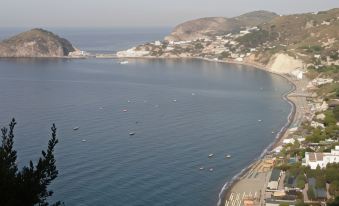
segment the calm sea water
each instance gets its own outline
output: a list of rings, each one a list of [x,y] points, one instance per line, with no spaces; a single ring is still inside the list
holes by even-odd
[[[51,186],[55,193],[51,201],[62,200],[68,205],[123,205],[131,206],[154,205],[196,206],[217,205],[218,195],[223,185],[261,153],[276,137],[270,132],[279,130],[285,123],[290,110],[290,105],[281,99],[281,94],[289,90],[290,86],[284,79],[249,67],[192,60],[132,60],[126,65],[121,65],[115,60],[106,59],[70,60],[4,60],[0,61],[0,125],[5,127],[13,116],[18,122],[15,133],[15,147],[18,151],[18,162],[20,166],[27,164],[30,159],[37,160],[42,149],[46,148],[50,133],[49,129],[52,123],[56,123],[60,142],[56,149],[57,166],[59,170],[59,176]],[[136,42],[141,42],[160,38],[166,34],[167,30],[155,30],[151,32],[127,30],[112,30],[107,34],[107,30],[87,30],[57,30],[64,36],[75,42],[78,47],[93,51],[111,51],[131,46]],[[215,153],[214,158],[208,159],[208,153]],[[225,159],[225,154],[232,154],[232,159]],[[135,136],[130,136],[129,132],[135,132]],[[74,132],[73,127],[81,128]],[[198,170],[202,166],[206,170]],[[146,36],[140,37],[140,32]],[[207,170],[213,168],[213,173]]]

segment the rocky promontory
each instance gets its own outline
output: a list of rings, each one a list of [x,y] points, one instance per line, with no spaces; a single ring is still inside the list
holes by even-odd
[[[56,35],[53,33],[43,29],[33,29],[28,31],[27,31],[0,42],[0,57],[8,57],[12,58],[19,57],[67,57],[71,53],[76,51],[76,50],[69,41]]]
[[[199,38],[207,38],[213,36],[221,35],[225,35],[232,32],[239,32],[243,28],[256,26],[263,23],[270,21],[275,17],[279,16],[273,12],[265,11],[254,11],[235,17],[231,18],[221,17],[209,17],[197,19],[185,22],[175,27],[169,36],[168,35],[165,39],[169,41],[182,41],[193,40]]]

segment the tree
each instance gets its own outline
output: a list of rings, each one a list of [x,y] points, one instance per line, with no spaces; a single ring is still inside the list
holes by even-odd
[[[339,196],[338,196],[334,199],[334,201],[329,202],[328,201],[327,206],[339,206]]]
[[[17,158],[17,152],[13,149],[14,141],[14,128],[17,122],[13,118],[9,125],[9,130],[5,127],[1,129],[2,137],[2,143],[0,147],[0,192],[1,196],[0,201],[0,206],[15,206],[24,205],[31,206],[35,205],[44,206],[48,206],[47,198],[52,196],[53,192],[47,188],[58,175],[58,171],[55,164],[54,151],[55,146],[58,142],[56,135],[56,128],[54,124],[51,128],[52,133],[48,145],[47,151],[42,151],[42,157],[40,157],[38,162],[35,166],[32,161],[29,162],[29,166],[25,166],[21,171],[18,171],[16,160]],[[52,205],[61,205],[61,202],[57,202]]]
[[[315,198],[315,192],[313,188],[308,188],[307,194],[309,199],[314,200]]]

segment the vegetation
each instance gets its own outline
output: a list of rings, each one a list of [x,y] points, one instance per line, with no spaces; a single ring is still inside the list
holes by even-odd
[[[316,68],[315,66],[309,66],[308,69],[310,71],[315,71],[319,73],[329,74],[334,73],[338,73],[339,71],[339,65],[331,65],[327,66],[320,66]]]
[[[53,192],[47,188],[58,175],[58,171],[55,164],[54,151],[55,146],[58,142],[56,135],[56,128],[54,124],[51,129],[52,133],[48,145],[47,151],[42,151],[42,157],[39,158],[38,162],[35,166],[32,161],[29,162],[29,166],[25,166],[22,170],[19,171],[16,163],[17,153],[13,148],[14,142],[14,128],[16,124],[15,118],[9,123],[9,130],[5,127],[1,129],[2,137],[2,143],[0,147],[0,192],[1,196],[0,201],[0,206],[20,206],[24,205],[31,206],[35,205],[48,206],[47,198],[52,196]],[[58,202],[52,205],[62,205]]]
[[[338,196],[332,201],[327,202],[327,206],[339,206],[339,196]]]
[[[272,40],[276,39],[277,35],[275,32],[271,33],[265,30],[258,30],[245,35],[236,39],[238,42],[246,47],[256,47],[270,40]]]
[[[299,48],[302,49],[306,51],[308,53],[318,53],[324,49],[319,45],[310,45],[308,46],[303,46]]]
[[[231,55],[230,54],[229,52],[223,51],[218,58],[220,60],[227,58]]]

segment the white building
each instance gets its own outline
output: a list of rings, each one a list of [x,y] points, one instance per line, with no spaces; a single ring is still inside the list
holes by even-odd
[[[320,113],[322,114],[318,114],[316,117],[316,119],[323,120],[324,120],[326,116],[324,115],[326,114]]]
[[[301,80],[303,78],[303,74],[304,72],[298,69],[294,70],[290,73],[298,79]]]
[[[294,144],[295,143],[295,139],[293,138],[287,138],[283,140],[283,144]]]
[[[316,86],[318,86],[331,83],[335,80],[328,78],[329,79],[321,78],[314,78],[316,79],[312,80],[312,84]]]
[[[320,153],[306,152],[305,154],[305,158],[302,164],[304,165],[302,166],[308,166],[312,169],[316,169],[319,164],[320,169],[321,168],[326,168],[327,164],[332,163],[339,163],[339,146],[335,146],[335,149],[331,150],[331,152],[329,153]]]
[[[161,44],[161,42],[159,41],[155,41],[154,44],[156,46],[160,46]]]
[[[149,51],[145,51],[143,50],[137,51],[135,47],[131,48],[133,49],[129,49],[125,51],[121,51],[117,52],[116,56],[117,55],[119,57],[141,57],[149,54]]]
[[[312,121],[310,125],[311,127],[316,128],[320,127],[321,128],[325,128],[324,124],[314,121]]]

